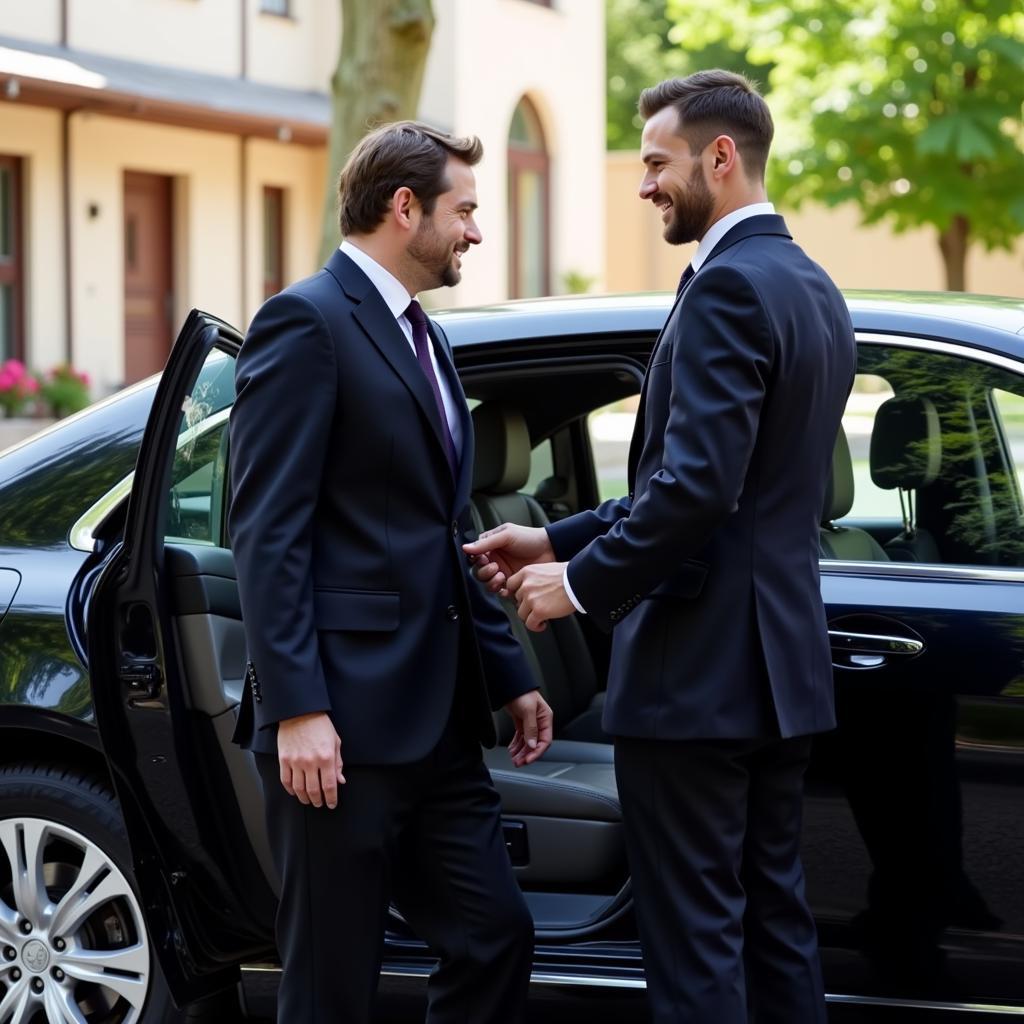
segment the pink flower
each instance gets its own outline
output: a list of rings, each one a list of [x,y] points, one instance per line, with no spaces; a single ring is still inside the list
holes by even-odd
[[[78,373],[78,378],[84,386],[89,387],[90,385],[90,378],[87,372],[83,372]]]
[[[29,375],[22,380],[22,387],[27,394],[34,394],[38,392],[39,388],[39,382],[33,377]]]
[[[4,369],[8,371],[16,378],[22,376],[25,372],[25,366],[21,361],[11,358],[4,365]]]
[[[5,368],[0,371],[0,391],[7,391],[12,389],[15,383],[14,377]]]

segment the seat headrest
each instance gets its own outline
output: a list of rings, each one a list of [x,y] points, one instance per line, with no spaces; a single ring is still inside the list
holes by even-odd
[[[854,494],[854,478],[851,455],[844,429],[840,426],[833,451],[832,468],[826,489],[821,522],[826,525],[849,514],[853,506]]]
[[[475,439],[475,454],[473,480],[473,491],[494,494],[516,493],[526,485],[530,474],[531,445],[528,428],[524,417],[518,410],[503,403],[494,401],[482,403],[473,409],[472,416]]]
[[[877,411],[870,441],[870,472],[874,484],[883,489],[912,490],[927,486],[935,480],[940,471],[942,452],[941,432],[938,414],[932,401],[925,397],[893,397],[882,404]]]

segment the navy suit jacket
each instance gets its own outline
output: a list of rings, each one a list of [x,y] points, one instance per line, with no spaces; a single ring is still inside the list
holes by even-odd
[[[345,764],[407,764],[428,754],[440,738],[455,699],[463,702],[484,743],[495,743],[491,709],[537,686],[499,604],[472,577],[460,544],[475,537],[468,508],[474,455],[471,420],[446,339],[432,324],[437,359],[462,415],[463,448],[458,479],[453,479],[442,441],[440,416],[429,384],[394,316],[364,273],[339,250],[321,271],[269,299],[256,315],[240,351],[236,371],[236,398],[230,418],[231,501],[228,522],[252,667],[239,715],[236,740],[253,751],[275,752],[277,721],[312,712],[328,711],[340,736]]]
[[[855,370],[855,340],[847,307],[832,281],[793,241],[781,216],[760,214],[740,222],[727,232],[677,301],[658,340],[648,370],[630,456],[630,496],[551,525],[549,532],[558,560],[571,559],[567,574],[576,597],[598,625],[613,629],[612,664],[602,725],[610,734],[665,739],[790,737],[835,726],[831,659],[819,579],[819,524],[835,439]]]

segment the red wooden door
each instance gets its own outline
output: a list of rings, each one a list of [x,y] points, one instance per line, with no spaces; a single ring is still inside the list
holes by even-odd
[[[125,383],[131,383],[163,369],[172,341],[172,180],[166,176],[126,171],[124,181]]]

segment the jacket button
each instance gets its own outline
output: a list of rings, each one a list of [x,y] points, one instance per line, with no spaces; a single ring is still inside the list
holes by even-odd
[[[459,525],[457,521],[452,521],[452,535],[457,538],[459,534]]]
[[[447,619],[452,622],[457,621],[459,617],[459,613],[454,605],[449,605],[446,609],[445,614]]]

